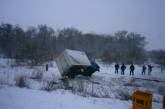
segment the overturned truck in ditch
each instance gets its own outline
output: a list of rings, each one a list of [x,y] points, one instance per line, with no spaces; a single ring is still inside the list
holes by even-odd
[[[91,76],[93,73],[100,70],[100,68],[96,62],[94,61],[90,61],[87,56],[85,52],[73,50],[71,50],[67,49],[63,51],[56,59],[56,61],[59,71],[63,77],[73,78],[77,75]]]

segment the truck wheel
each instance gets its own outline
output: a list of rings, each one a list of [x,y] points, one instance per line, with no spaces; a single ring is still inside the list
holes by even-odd
[[[86,73],[88,74],[84,74],[84,76],[88,76],[91,77],[93,75],[90,73]]]
[[[70,74],[69,73],[68,78],[74,79],[72,78],[75,78],[75,74]]]
[[[93,75],[91,74],[86,75],[90,77]]]

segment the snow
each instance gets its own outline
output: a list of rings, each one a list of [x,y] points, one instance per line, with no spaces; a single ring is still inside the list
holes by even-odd
[[[62,86],[54,88],[50,91],[43,90],[43,87],[47,87],[47,83],[52,82],[58,83],[54,85],[61,85],[59,78],[61,78],[59,71],[55,62],[50,62],[48,71],[45,70],[45,65],[32,67],[26,66],[14,66],[14,60],[8,59],[4,59],[0,58],[0,109],[37,109],[35,108],[44,109],[72,109],[76,108],[81,109],[102,109],[100,108],[109,109],[131,109],[132,103],[130,99],[126,99],[122,97],[131,96],[134,91],[139,90],[148,91],[153,94],[153,109],[162,109],[162,95],[165,94],[165,83],[161,82],[149,81],[134,79],[137,78],[154,79],[161,80],[165,80],[165,72],[160,72],[159,68],[155,66],[151,76],[146,75],[144,76],[141,75],[141,65],[135,65],[135,75],[130,77],[129,72],[129,64],[126,70],[125,75],[120,75],[120,70],[118,75],[114,73],[114,64],[109,64],[99,63],[100,67],[100,71],[93,74],[91,78],[87,78],[85,77],[79,76],[72,80],[69,80],[69,87],[74,88],[71,90],[64,90],[66,87]],[[20,88],[15,86],[16,82],[16,78],[20,77],[25,75],[26,79],[26,88]],[[37,75],[41,73],[42,74],[41,78]],[[37,79],[31,79],[35,77]]]
[[[50,92],[35,90],[28,89],[24,88],[10,87],[5,87],[1,89],[0,90],[0,105],[1,109],[92,109],[103,109],[101,108],[108,109],[131,109],[132,104],[131,101],[124,101],[116,99],[100,98],[87,97],[83,97],[76,95],[75,95],[69,91],[63,90],[58,90]],[[161,109],[161,104],[159,103],[153,103],[153,109]]]
[[[86,54],[84,54],[86,53],[81,51],[71,50],[67,49],[66,52],[66,53],[69,57],[69,59],[73,66],[74,65],[88,65],[89,67],[90,63],[90,62]]]

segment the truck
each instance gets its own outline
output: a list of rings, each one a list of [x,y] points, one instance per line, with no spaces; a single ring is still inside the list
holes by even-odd
[[[81,51],[67,49],[63,51],[56,59],[57,66],[59,70],[60,74],[61,72],[62,77],[74,78],[77,75],[81,75],[88,76],[90,77],[94,72],[99,71],[100,71],[100,68],[98,64],[94,61],[90,61],[87,56],[85,52]]]

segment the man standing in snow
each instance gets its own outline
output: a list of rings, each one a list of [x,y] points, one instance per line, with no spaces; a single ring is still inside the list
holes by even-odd
[[[126,66],[124,64],[124,62],[121,67],[121,75],[124,75],[124,70],[125,72]]]
[[[130,69],[130,75],[134,75],[134,70],[135,68],[133,64],[131,64]]]
[[[146,69],[145,63],[142,68],[142,75],[145,75]]]
[[[117,62],[115,65],[115,74],[118,74],[119,64]]]
[[[151,75],[152,70],[153,66],[149,65],[148,66],[148,75]]]

